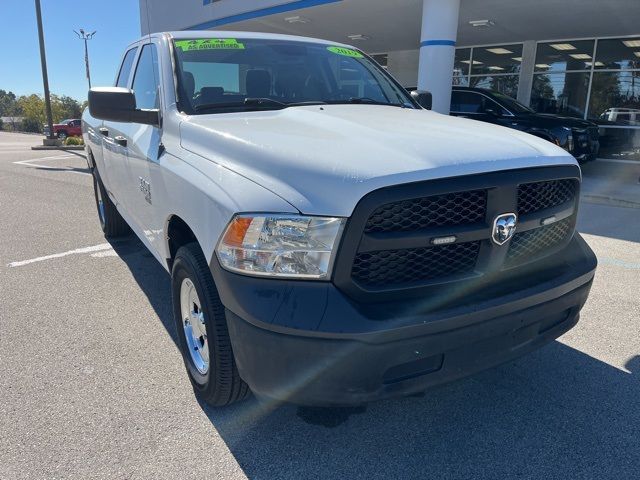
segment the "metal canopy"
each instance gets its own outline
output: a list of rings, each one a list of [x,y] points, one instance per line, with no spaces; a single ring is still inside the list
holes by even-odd
[[[457,46],[506,43],[534,40],[631,35],[640,33],[640,1],[632,0],[462,0],[458,34]],[[216,26],[216,29],[244,30],[292,34],[317,37],[356,45],[371,53],[415,49],[419,46],[421,23],[422,0],[343,0],[337,2]],[[494,24],[487,27],[474,27],[468,23],[473,20],[490,20]],[[347,35],[365,35],[367,40],[350,40]],[[188,28],[192,25],[173,25],[172,28]]]

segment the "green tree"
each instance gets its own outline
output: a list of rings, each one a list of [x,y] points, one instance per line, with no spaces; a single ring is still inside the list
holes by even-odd
[[[80,103],[72,97],[62,95],[56,100],[60,103],[61,116],[65,118],[80,118],[82,111]]]
[[[32,94],[27,96],[22,96],[17,99],[17,103],[22,112],[23,116],[25,117],[23,123],[23,130],[31,132],[42,132],[43,125],[46,121],[44,101],[38,94]]]
[[[13,92],[0,89],[0,116],[16,116],[18,112],[17,111],[17,107],[16,96]]]
[[[15,102],[15,109],[20,115],[25,117],[23,123],[23,130],[31,132],[42,132],[46,120],[45,105],[44,100],[40,95],[34,94],[18,97]],[[82,108],[80,103],[72,97],[66,96],[58,96],[52,93],[51,98],[52,117],[54,124],[64,119],[77,118],[81,118]]]

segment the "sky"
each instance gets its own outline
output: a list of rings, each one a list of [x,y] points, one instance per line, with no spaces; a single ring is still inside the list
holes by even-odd
[[[139,1],[135,0],[41,0],[44,33],[50,89],[52,93],[70,96],[80,101],[86,100],[88,88],[84,63],[84,42],[77,37],[73,30],[97,31],[93,39],[88,41],[92,86],[111,86],[126,46],[140,37]],[[0,89],[11,91],[17,95],[42,94],[43,88],[34,0],[0,0],[0,44],[2,48],[0,59]]]

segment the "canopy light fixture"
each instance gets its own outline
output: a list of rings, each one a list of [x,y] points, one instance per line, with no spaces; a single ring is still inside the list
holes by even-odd
[[[471,26],[476,27],[487,27],[495,25],[496,24],[492,21],[487,19],[485,20],[473,20],[468,22]]]
[[[591,58],[591,56],[587,54],[570,54],[571,57],[575,59],[582,60],[590,60]]]
[[[634,54],[635,56],[640,58],[640,51],[635,51]]]
[[[307,18],[302,16],[289,16],[291,17],[286,17],[284,20],[289,23],[293,24],[297,23],[304,24],[310,23],[310,19]]]
[[[561,51],[576,50],[576,48],[574,45],[567,43],[559,43],[557,44],[550,44],[551,47],[557,50]]]
[[[487,48],[486,51],[496,54],[502,55],[505,54],[510,54],[515,53],[507,49],[503,48]]]
[[[542,69],[546,68],[550,68],[550,65],[548,64],[536,64],[535,67],[538,68]]]
[[[346,36],[353,41],[360,41],[369,40],[370,38],[369,36],[361,34],[351,34]]]
[[[479,61],[473,60],[473,64],[474,65],[480,65],[484,63]],[[470,60],[462,60],[461,63],[470,64],[472,63]]]
[[[488,69],[494,71],[503,71],[504,69],[503,67],[495,66],[489,66]]]
[[[585,62],[586,65],[590,67],[591,66],[593,65],[597,67],[602,67],[606,65],[602,62],[598,61],[594,63],[592,62]]]
[[[522,57],[512,57],[512,59],[518,62],[522,62]]]
[[[626,46],[632,48],[636,47],[640,47],[640,39],[636,39],[632,40],[623,40],[622,43]]]

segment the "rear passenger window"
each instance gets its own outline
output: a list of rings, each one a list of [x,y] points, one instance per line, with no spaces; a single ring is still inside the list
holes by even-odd
[[[127,84],[137,49],[137,47],[129,50],[126,54],[124,58],[119,72],[118,77],[116,84],[117,87],[127,87]]]
[[[137,109],[155,109],[159,108],[158,90],[159,84],[159,67],[156,46],[153,44],[148,44],[143,46],[138,62],[132,87],[135,95]]]
[[[482,112],[482,97],[476,93],[461,91],[454,91],[452,94],[451,111],[461,113],[478,113]]]

